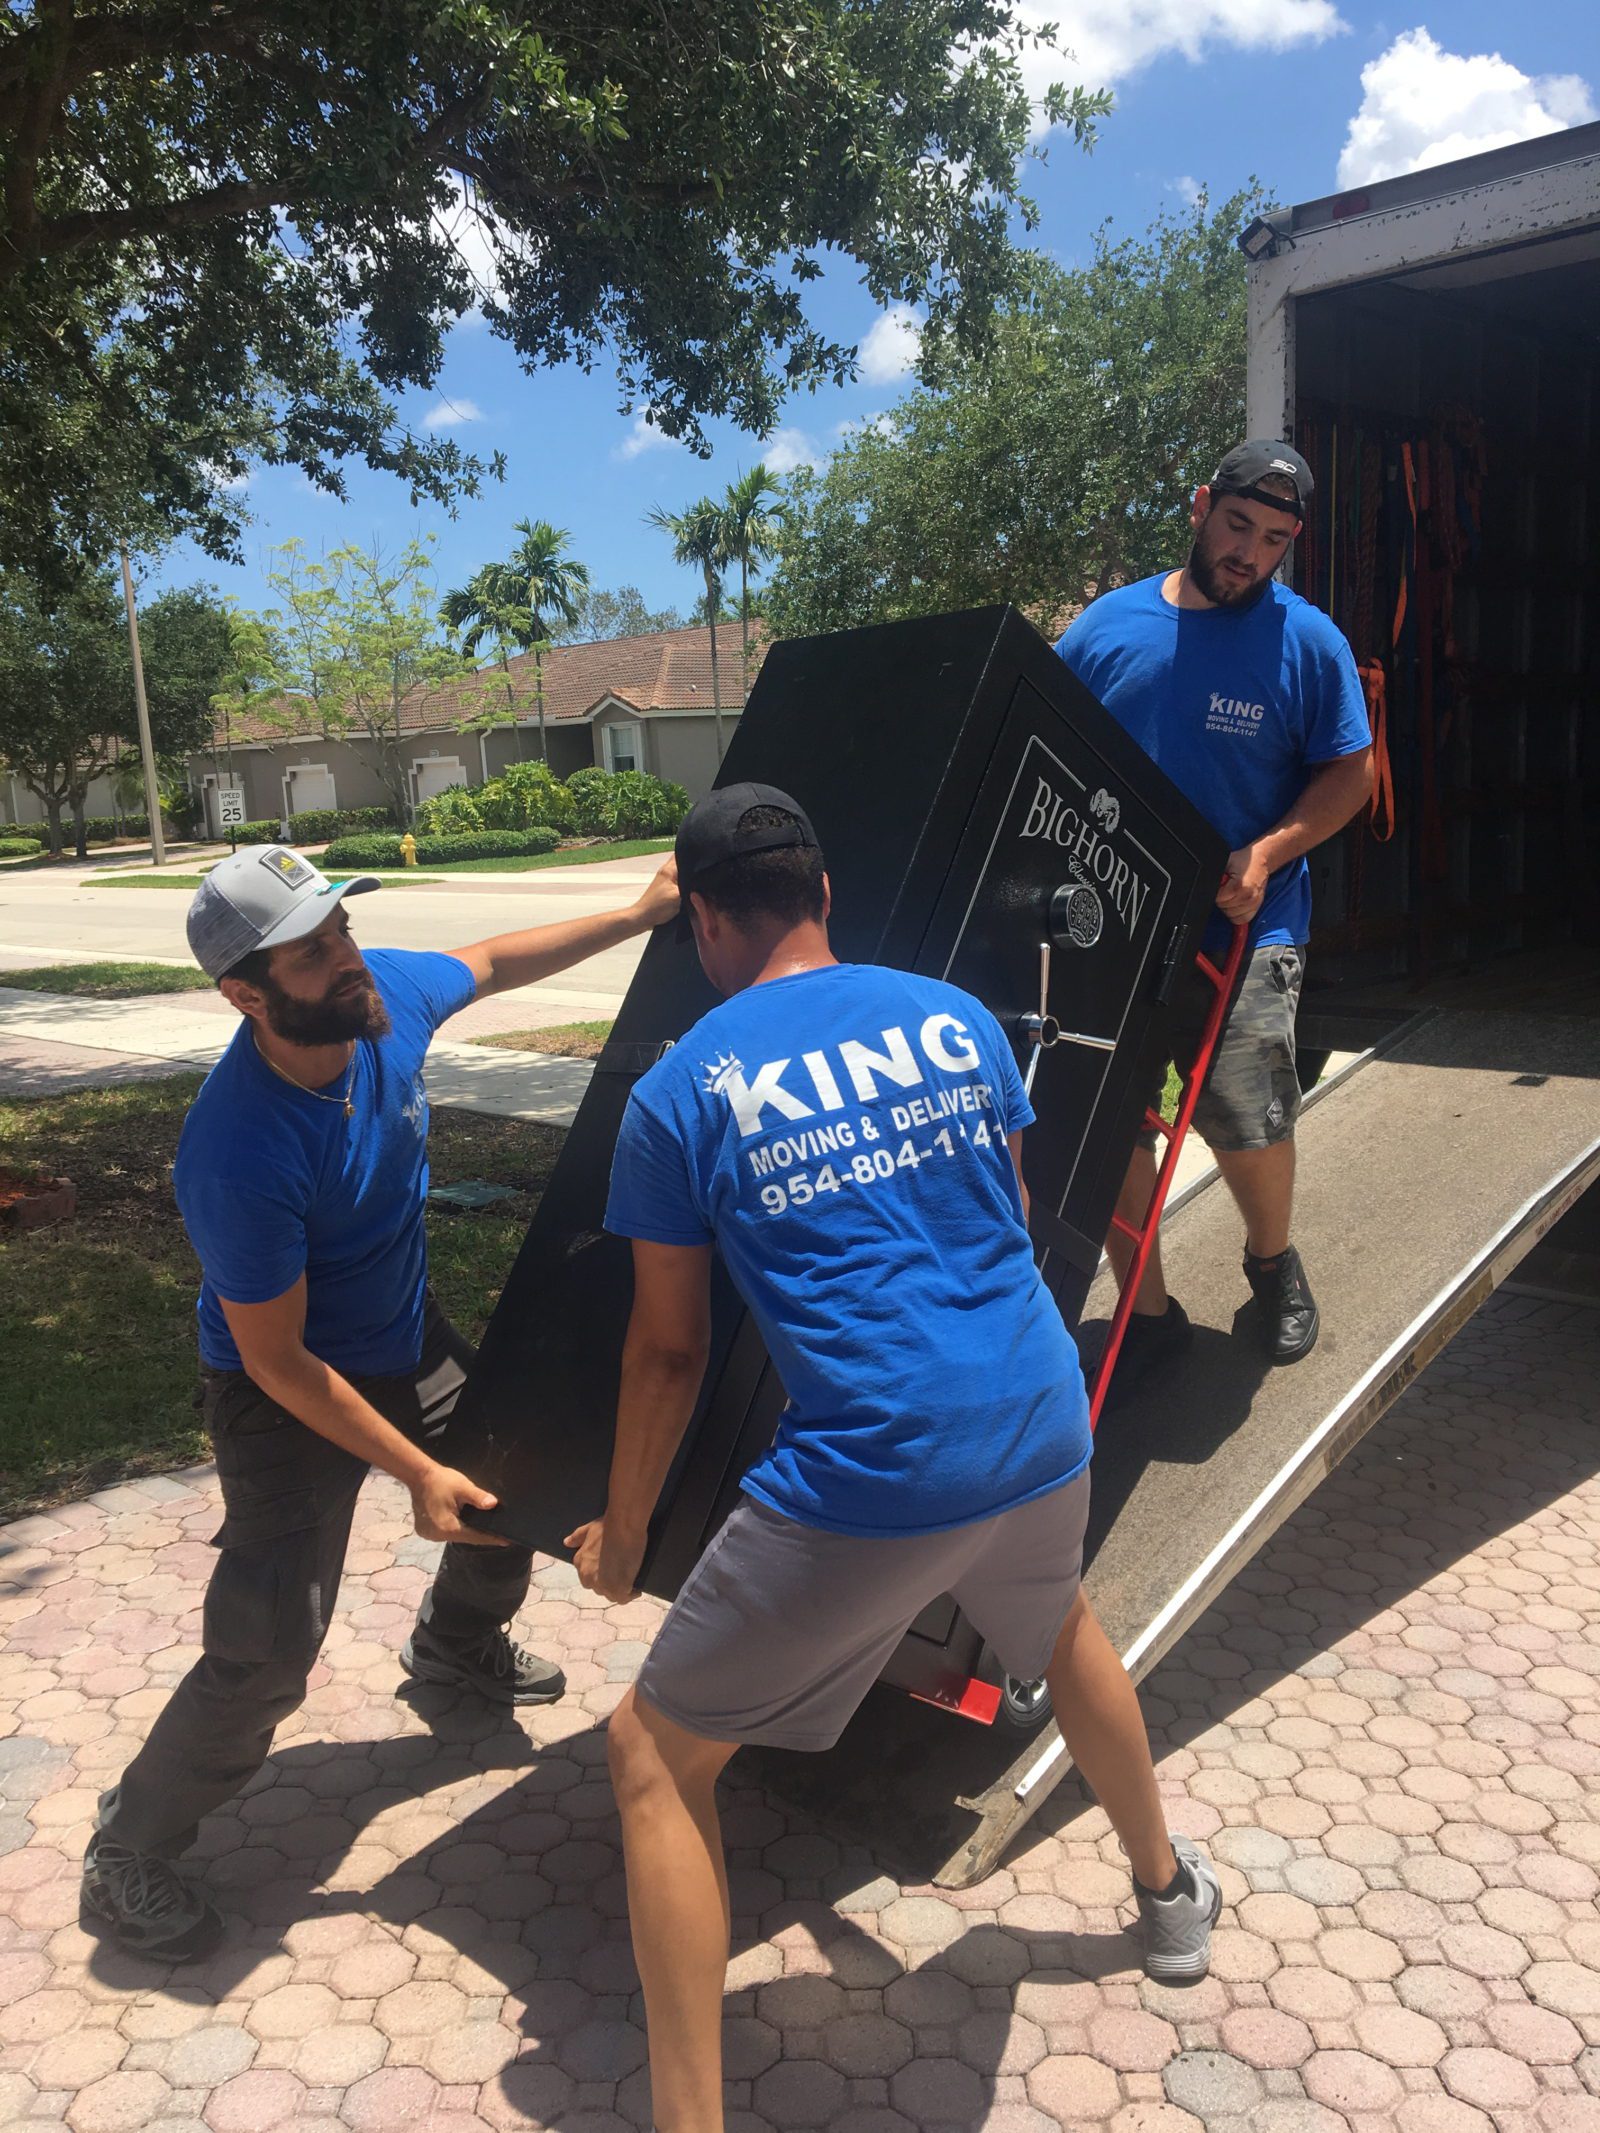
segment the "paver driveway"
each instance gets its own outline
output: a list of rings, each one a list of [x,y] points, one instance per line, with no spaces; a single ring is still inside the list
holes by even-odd
[[[737,2129],[829,2127],[845,2133],[1114,2126],[1121,2133],[1593,2133],[1600,2128],[1600,1480],[1600,1313],[1501,1296],[1473,1324],[1150,1680],[1147,1703],[1174,1823],[1210,1843],[1228,1895],[1210,1981],[1185,1991],[1146,1985],[1126,1931],[1126,1875],[1100,1813],[1064,1788],[998,1875],[960,1896],[895,1886],[871,1862],[734,1781],[726,1796],[737,1936],[726,2031]],[[600,1726],[646,1646],[658,1610],[591,1605],[562,1565],[544,1570],[525,1628],[567,1666],[573,1690],[562,1706],[502,1720],[456,1703],[399,1702],[395,1660],[432,1552],[407,1534],[402,1493],[380,1481],[365,1496],[337,1621],[311,1696],[250,1796],[206,1827],[206,1867],[233,1921],[225,1948],[203,1967],[171,1972],[106,1951],[76,1925],[76,1870],[93,1807],[192,1654],[216,1514],[214,1482],[203,1472],[128,1487],[0,1534],[0,2126],[67,2123],[79,2133],[266,2133],[541,2127],[599,2133],[648,2124],[644,2045]]]

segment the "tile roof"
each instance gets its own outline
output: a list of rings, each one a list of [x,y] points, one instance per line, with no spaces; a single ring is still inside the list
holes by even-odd
[[[709,629],[693,627],[598,642],[557,645],[543,655],[545,715],[549,724],[570,723],[584,718],[612,696],[639,712],[713,710]],[[403,732],[451,731],[472,723],[498,697],[499,669],[481,669],[464,679],[427,692],[419,690],[401,708]],[[232,720],[233,742],[284,740],[321,732],[314,717],[289,722],[250,713]],[[742,700],[739,626],[735,623],[718,625],[718,660],[724,711],[738,712]],[[533,656],[521,653],[510,661],[520,723],[535,724]],[[752,682],[765,650],[764,641],[751,645]],[[284,699],[285,712],[293,711],[296,699]]]

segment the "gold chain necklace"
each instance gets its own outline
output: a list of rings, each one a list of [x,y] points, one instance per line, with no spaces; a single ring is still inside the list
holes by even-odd
[[[257,1046],[257,1054],[273,1073],[290,1086],[321,1101],[342,1104],[345,1120],[354,1116],[354,1107],[351,1094],[358,1047],[353,1044],[344,1089],[339,1096],[330,1096],[319,1090],[309,1088],[288,1074]]]

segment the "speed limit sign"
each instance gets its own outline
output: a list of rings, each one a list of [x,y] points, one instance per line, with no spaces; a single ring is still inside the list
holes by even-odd
[[[241,826],[245,820],[245,802],[242,787],[223,787],[218,789],[218,817],[219,827],[226,828]]]

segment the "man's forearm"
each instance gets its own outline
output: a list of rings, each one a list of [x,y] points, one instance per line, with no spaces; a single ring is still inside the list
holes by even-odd
[[[539,982],[636,936],[646,925],[635,905],[617,910],[495,936],[459,953],[476,970],[481,959],[489,974],[486,980],[480,977],[479,992],[510,990]]]
[[[605,1515],[607,1526],[617,1534],[642,1538],[695,1407],[705,1370],[706,1356],[703,1351],[666,1351],[629,1345],[624,1348],[614,1450]]]
[[[383,1471],[412,1490],[435,1463],[363,1397],[346,1378],[303,1348],[266,1366],[256,1364],[248,1371],[253,1381],[279,1405],[314,1432]]]
[[[1270,874],[1310,852],[1346,825],[1370,796],[1371,784],[1371,751],[1324,765],[1309,782],[1286,815],[1256,842],[1256,849]]]

